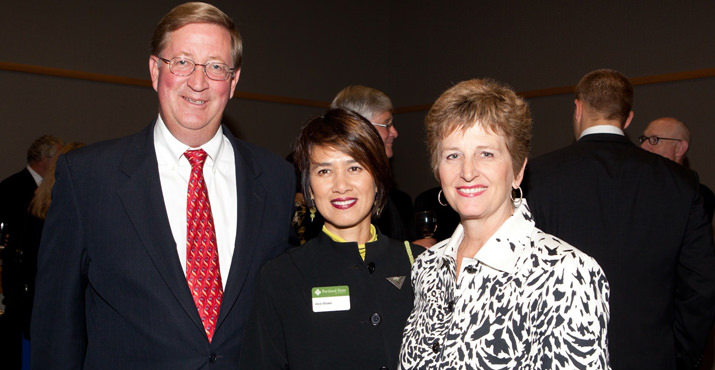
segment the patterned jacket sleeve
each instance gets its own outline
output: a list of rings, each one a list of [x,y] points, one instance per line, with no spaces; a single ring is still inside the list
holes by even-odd
[[[553,277],[564,282],[552,292],[555,305],[551,308],[556,311],[553,316],[554,321],[550,331],[543,338],[542,346],[551,346],[554,352],[551,364],[543,364],[544,368],[559,369],[610,369],[607,342],[607,327],[610,315],[609,308],[610,287],[604,273],[596,261],[590,257],[573,251],[563,258],[563,269],[555,269],[563,275]]]

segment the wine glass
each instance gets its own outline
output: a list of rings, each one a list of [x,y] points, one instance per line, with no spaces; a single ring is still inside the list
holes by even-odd
[[[431,238],[434,234],[437,228],[437,218],[434,211],[429,210],[423,211],[415,213],[415,222],[418,234],[422,236],[422,238]]]

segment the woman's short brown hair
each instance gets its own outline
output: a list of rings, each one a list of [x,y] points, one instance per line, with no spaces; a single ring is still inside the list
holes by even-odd
[[[428,147],[431,155],[431,165],[435,176],[439,181],[438,172],[443,140],[452,133],[459,130],[466,130],[477,124],[483,128],[505,138],[507,148],[511,157],[515,176],[520,171],[528,155],[531,137],[531,118],[528,104],[509,87],[502,83],[489,79],[473,79],[461,82],[445,91],[436,101],[428,112],[425,121]]]
[[[223,27],[230,33],[232,46],[231,54],[233,59],[233,68],[239,69],[242,61],[242,39],[234,23],[229,16],[213,5],[201,2],[188,2],[175,7],[161,19],[154,31],[151,44],[151,51],[152,55],[160,56],[168,41],[170,33],[186,25],[196,23],[203,23],[216,24]]]
[[[363,117],[355,112],[344,109],[330,109],[323,115],[312,119],[303,126],[295,144],[294,161],[300,173],[303,192],[307,204],[312,208],[315,204],[310,195],[310,172],[313,150],[319,146],[329,147],[346,154],[365,167],[372,177],[378,190],[372,210],[372,215],[376,217],[386,201],[391,181],[391,173],[389,164],[381,137],[372,124]]]

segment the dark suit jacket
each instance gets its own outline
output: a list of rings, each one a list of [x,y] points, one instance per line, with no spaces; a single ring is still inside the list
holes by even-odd
[[[21,337],[23,329],[27,326],[30,313],[28,307],[31,295],[25,290],[25,286],[30,284],[29,278],[33,277],[32,258],[28,259],[28,250],[23,239],[29,204],[33,197],[37,186],[30,172],[25,168],[0,182],[0,222],[4,224],[6,228],[2,234],[8,234],[8,245],[2,251],[2,289],[4,297],[5,311],[0,318],[0,363],[0,367],[11,369],[21,367]],[[0,235],[0,244],[2,244],[3,235]]]
[[[0,182],[0,220],[6,227],[5,233],[9,235],[8,244],[3,251],[3,289],[9,311],[15,309],[13,300],[21,290],[22,283],[17,274],[21,272],[22,254],[23,249],[22,236],[28,213],[28,207],[33,197],[37,186],[28,169],[25,168]]]
[[[236,369],[243,331],[253,299],[255,275],[263,262],[283,251],[288,238],[295,180],[292,167],[282,159],[265,150],[235,139],[223,128],[234,148],[237,180],[238,220],[235,249],[213,340],[209,343],[183,273],[165,209],[153,141],[153,123],[141,132],[132,136],[81,148],[59,158],[52,205],[46,222],[40,250],[37,287],[32,326],[32,369]]]
[[[411,197],[406,193],[393,187],[388,194],[387,200],[379,216],[373,222],[384,235],[397,240],[406,241],[411,241],[416,239],[416,233],[414,219],[414,210]]]
[[[525,193],[538,227],[565,240],[595,258],[604,270],[611,286],[609,338],[609,348],[613,369],[675,369],[677,362],[686,368],[694,367],[702,353],[715,313],[715,257],[712,237],[698,190],[697,175],[671,161],[638,148],[623,136],[608,134],[586,135],[573,145],[537,158],[528,164],[525,182]]]
[[[31,174],[27,168],[22,168],[24,169],[12,175],[0,182],[0,221],[11,223],[23,221],[27,212],[29,204],[33,197],[37,186]]]

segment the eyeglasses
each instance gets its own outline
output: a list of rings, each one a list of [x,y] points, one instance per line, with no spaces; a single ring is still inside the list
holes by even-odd
[[[642,145],[646,140],[652,145],[656,145],[658,144],[660,140],[665,140],[682,141],[682,139],[670,138],[654,136],[645,136],[643,135],[638,138],[639,141]]]
[[[215,62],[211,62],[204,64],[197,63],[190,59],[182,57],[176,57],[169,60],[159,56],[156,56],[161,60],[169,65],[169,69],[172,74],[179,76],[188,76],[192,74],[197,66],[202,66],[205,74],[210,80],[223,81],[228,80],[233,74],[235,69],[223,63]]]
[[[385,129],[390,130],[394,125],[392,121],[389,122],[385,124],[380,124],[371,122],[373,125],[385,128]]]

